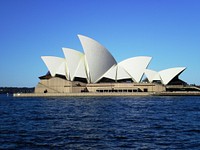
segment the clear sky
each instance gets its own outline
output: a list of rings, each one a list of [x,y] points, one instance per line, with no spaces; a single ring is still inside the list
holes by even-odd
[[[188,68],[181,74],[180,78],[191,84],[200,84],[200,0],[0,0],[0,86],[14,86],[23,87],[21,86],[31,87],[35,86],[39,81],[38,77],[44,75],[48,70],[40,57],[45,55],[64,57],[61,47],[67,47],[83,51],[77,35],[80,34],[88,36],[96,40],[107,48],[117,60],[119,62],[125,59],[136,56],[151,56],[153,58],[148,68],[157,71],[173,67],[179,67],[184,66]]]

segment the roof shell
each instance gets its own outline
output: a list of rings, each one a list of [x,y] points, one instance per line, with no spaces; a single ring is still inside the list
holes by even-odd
[[[159,74],[162,80],[162,83],[166,85],[175,77],[183,72],[186,68],[187,67],[178,67],[174,68],[170,68],[165,70],[159,71]]]
[[[47,67],[50,72],[51,76],[55,76],[56,74],[60,74],[66,76],[66,60],[63,58],[52,56],[43,56],[41,57],[44,62],[45,63]]]
[[[67,48],[62,48],[64,54],[67,62],[67,65],[69,73],[69,78],[72,82],[73,81],[75,77],[75,72],[76,74],[79,65],[82,60],[82,59],[84,56],[84,54],[80,52],[73,49]],[[82,70],[85,74],[85,70],[83,69]]]
[[[106,73],[112,66],[117,64],[116,60],[114,58],[106,48],[96,41],[88,37],[82,35],[78,35],[79,38],[81,43],[84,50],[84,51],[86,58],[89,71],[90,81],[91,83],[95,83],[100,79],[102,75]]]
[[[159,80],[165,85],[166,85],[174,78],[178,75],[182,73],[186,68],[187,67],[174,67],[176,68],[171,68],[163,70],[162,70],[158,72],[148,69],[145,70],[145,73],[149,81],[149,82],[153,82],[155,80]]]
[[[85,58],[83,55],[80,60],[76,70],[74,74],[74,77],[86,78],[88,80],[87,72],[86,71]]]
[[[99,80],[103,78],[103,77],[108,78],[113,80],[117,80],[116,79],[117,65],[113,65],[103,76],[101,76]]]
[[[118,64],[117,67],[117,80],[127,79],[132,78],[130,74],[129,76],[129,74],[123,67]]]
[[[144,73],[152,58],[153,57],[145,56],[137,56],[139,57],[134,57],[127,59],[123,61],[118,64],[121,68],[122,66],[126,72],[130,75],[133,80],[133,81],[138,82],[140,82]]]
[[[146,75],[149,81],[150,82],[154,82],[152,81],[159,80],[160,82],[161,79],[159,73],[156,71],[148,69],[145,70],[145,75]]]

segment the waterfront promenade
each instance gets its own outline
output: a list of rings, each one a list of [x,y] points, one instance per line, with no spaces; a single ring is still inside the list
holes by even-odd
[[[16,97],[72,97],[77,96],[81,97],[88,96],[200,96],[200,92],[135,92],[127,93],[129,92],[113,93],[105,93],[107,92],[101,93],[97,92],[93,93],[89,93],[90,92],[86,93],[14,93],[13,96]]]

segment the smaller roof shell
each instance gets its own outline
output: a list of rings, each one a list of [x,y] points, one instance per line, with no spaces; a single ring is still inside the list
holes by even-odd
[[[64,54],[67,62],[67,65],[69,73],[69,78],[72,82],[73,81],[75,77],[75,73],[77,72],[78,67],[80,63],[83,59],[82,59],[84,56],[84,54],[80,52],[73,49],[67,48],[62,48]],[[85,70],[82,68],[83,73],[85,73]],[[80,67],[79,68],[80,70]]]
[[[107,78],[114,80],[116,80],[116,79],[117,65],[113,65],[103,76],[102,75],[98,81],[104,77]]]
[[[161,79],[159,73],[156,71],[148,69],[146,69],[145,72],[146,77],[148,78],[149,82],[152,82],[156,80],[160,81]]]
[[[74,77],[86,78],[84,79],[88,80],[87,71],[86,72],[85,58],[83,55],[80,60],[76,70],[74,74]]]
[[[165,70],[159,71],[159,74],[161,78],[163,84],[167,85],[172,79],[183,72],[186,68],[187,67],[178,67],[174,68],[170,68]]]
[[[124,66],[120,66],[118,63],[117,68],[117,80],[129,79],[132,78],[130,74],[129,76],[129,73],[122,67]]]
[[[125,71],[130,75],[133,80],[133,81],[138,82],[140,82],[144,73],[152,58],[153,57],[145,56],[137,56],[139,57],[135,57],[127,59],[123,61],[118,64],[120,67],[124,68]]]
[[[44,62],[46,65],[51,75],[51,76],[55,76],[56,74],[60,74],[66,76],[66,60],[63,58],[52,56],[43,56],[41,57]]]
[[[163,70],[162,70],[158,72],[148,69],[145,70],[145,74],[147,77],[150,83],[151,82],[152,82],[156,80],[160,80],[164,85],[166,85],[173,79],[178,75],[179,75],[187,68],[185,67],[174,67],[176,68],[171,68]]]

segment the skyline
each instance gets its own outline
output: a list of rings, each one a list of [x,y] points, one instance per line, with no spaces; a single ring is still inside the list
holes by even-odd
[[[58,1],[52,0],[49,1],[45,0],[41,1],[21,0],[17,1],[11,0],[2,0],[0,3],[0,16],[1,20],[0,29],[0,51],[1,49],[0,68],[1,72],[0,79],[0,87],[12,86],[23,87],[34,87],[39,81],[38,77],[44,75],[48,71],[40,56],[53,56],[64,57],[61,50],[63,47],[72,48],[82,52],[83,50],[77,36],[79,34],[85,35],[96,40],[108,49],[118,62],[131,57],[140,56],[149,56],[153,58],[148,68],[157,71],[173,67],[188,67],[181,75],[180,78],[190,84],[195,84],[200,85],[200,67],[198,66],[200,53],[200,28],[200,20],[199,16],[200,12],[200,1],[196,0],[172,0],[164,1],[154,0],[150,1],[146,0],[139,1],[133,0],[117,1],[111,0],[93,1],[87,0],[83,1],[79,0]]]

